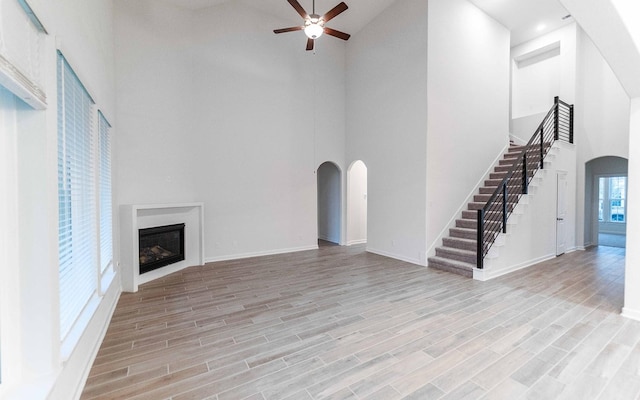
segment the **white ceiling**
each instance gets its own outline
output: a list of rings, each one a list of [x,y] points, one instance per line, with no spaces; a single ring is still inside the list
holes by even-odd
[[[552,31],[572,22],[574,18],[561,19],[569,13],[557,0],[468,0],[491,16],[507,28],[511,30],[511,45],[513,46],[534,38],[541,35]],[[541,30],[537,29],[544,26]]]
[[[511,46],[521,43],[558,28],[573,21],[573,19],[561,20],[568,13],[557,0],[468,0],[512,31]],[[356,33],[386,8],[398,0],[344,0],[350,8],[330,22],[330,27],[352,34]],[[277,16],[290,23],[278,28],[299,25],[301,20],[297,13],[286,0],[163,0],[168,3],[195,10],[211,7],[230,1],[239,1],[256,8],[264,12]],[[339,3],[342,0],[316,0],[316,13],[322,15]],[[308,13],[312,13],[312,0],[298,0]],[[544,29],[536,30],[542,24],[546,25]]]

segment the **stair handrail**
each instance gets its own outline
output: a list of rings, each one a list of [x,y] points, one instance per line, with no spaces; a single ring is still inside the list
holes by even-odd
[[[507,234],[507,221],[520,198],[524,194],[528,194],[528,186],[538,169],[544,169],[544,160],[555,140],[563,140],[573,144],[573,128],[574,106],[561,100],[556,95],[553,105],[500,183],[487,202],[477,213],[477,268],[483,269],[484,259],[500,232]],[[516,172],[523,174],[520,178],[516,177]],[[516,200],[510,202],[510,198]]]

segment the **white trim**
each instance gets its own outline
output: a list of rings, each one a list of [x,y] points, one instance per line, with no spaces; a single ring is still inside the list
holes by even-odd
[[[353,240],[348,242],[347,245],[348,246],[363,244],[365,244],[367,243],[367,239],[359,239],[357,240]]]
[[[224,261],[236,260],[257,257],[275,255],[282,254],[313,250],[318,250],[318,245],[312,245],[310,246],[304,246],[292,248],[279,249],[238,254],[221,256],[211,257],[206,258],[204,262],[209,263]]]
[[[388,252],[371,248],[367,248],[366,251],[375,254],[386,257],[391,258],[405,262],[422,266],[426,267],[427,265],[419,260]]]
[[[101,302],[101,298],[95,290],[94,293],[80,314],[73,323],[71,328],[62,341],[60,349],[60,355],[62,362],[67,361],[85,331]]]
[[[16,67],[9,61],[6,60],[0,53],[0,84],[30,106],[37,110],[43,110],[47,108],[47,99],[44,91],[28,78]]]
[[[89,358],[89,362],[86,363],[80,379],[79,384],[76,388],[73,398],[79,400],[90,372],[107,332],[112,318],[122,292],[120,288],[117,288],[117,292],[115,296],[115,301],[112,301],[108,312],[108,318],[104,319],[104,323],[100,329],[100,332],[93,345]],[[110,285],[106,292],[106,296],[101,298],[102,301],[107,297],[110,290],[116,290]],[[113,284],[114,280],[110,283]]]
[[[622,316],[633,320],[640,321],[640,310],[637,310],[631,309],[627,307],[623,307],[622,310],[621,314]]]
[[[557,256],[554,254],[550,254],[543,256],[530,260],[526,261],[522,263],[511,266],[497,270],[493,270],[489,267],[490,268],[479,269],[475,268],[473,272],[473,280],[485,281],[499,277],[518,270],[523,269],[542,262],[555,258]]]

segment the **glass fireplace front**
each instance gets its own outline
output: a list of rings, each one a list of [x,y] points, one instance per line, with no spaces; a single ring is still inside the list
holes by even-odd
[[[185,224],[176,224],[171,225],[139,229],[139,273],[142,274],[180,261],[185,260],[184,241],[184,232]]]

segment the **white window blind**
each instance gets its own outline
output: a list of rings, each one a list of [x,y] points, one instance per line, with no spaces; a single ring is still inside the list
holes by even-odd
[[[58,180],[59,206],[59,275],[60,297],[60,334],[63,341],[97,290],[97,215],[95,159],[95,148],[92,129],[93,121],[93,101],[76,75],[63,56],[59,52],[58,59]]]
[[[102,113],[103,112],[99,112],[99,150],[100,156],[99,175],[100,229],[100,262],[101,266],[100,270],[103,274],[112,263],[113,254],[112,235],[112,198],[111,175],[111,148],[110,125]]]

